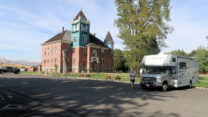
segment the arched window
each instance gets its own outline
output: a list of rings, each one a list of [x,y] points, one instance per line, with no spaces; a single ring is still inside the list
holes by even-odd
[[[95,50],[93,50],[93,56],[97,57],[97,51]]]

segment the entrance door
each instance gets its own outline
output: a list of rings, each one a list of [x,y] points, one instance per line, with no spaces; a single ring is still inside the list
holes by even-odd
[[[94,62],[92,64],[92,72],[96,72],[97,68],[97,64],[98,63]]]

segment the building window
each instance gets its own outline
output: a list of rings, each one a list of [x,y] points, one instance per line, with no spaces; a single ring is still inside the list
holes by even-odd
[[[102,61],[102,67],[104,67],[104,58]]]
[[[45,47],[45,55],[45,57],[47,52],[46,51],[47,51]]]
[[[44,64],[46,64],[46,60],[44,60]]]
[[[87,49],[85,49],[83,50],[85,55],[87,54]]]
[[[104,56],[104,49],[101,49],[101,55]]]
[[[53,59],[51,59],[51,67],[53,64]]]
[[[77,36],[75,34],[74,39],[74,43],[76,43],[76,38]]]
[[[82,42],[83,40],[83,43],[85,43],[87,42],[87,36],[84,35],[83,38]]]
[[[73,31],[78,31],[79,27],[78,29],[79,24],[75,24],[73,27]]]
[[[87,31],[88,27],[86,24],[83,24],[82,27],[83,31]]]
[[[57,54],[57,47],[55,45],[55,54]]]
[[[93,56],[97,57],[97,51],[95,50],[93,50]]]
[[[49,47],[48,49],[48,56],[49,54]]]
[[[56,66],[56,59],[55,57],[54,63]]]
[[[51,53],[53,56],[53,46],[51,49]]]
[[[47,63],[49,63],[49,59],[47,59]]]

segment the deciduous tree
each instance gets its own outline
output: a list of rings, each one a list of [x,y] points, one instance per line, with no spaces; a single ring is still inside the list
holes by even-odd
[[[118,18],[115,22],[115,24],[119,29],[119,35],[118,35],[123,41],[123,43],[126,47],[126,51],[125,56],[127,56],[127,63],[130,68],[133,68],[139,70],[141,60],[145,54],[149,54],[158,53],[160,50],[160,48],[165,46],[164,39],[165,39],[167,34],[173,29],[165,23],[169,21],[170,21],[169,12],[170,12],[170,8],[169,4],[170,0],[115,0],[115,1],[117,8],[118,14],[117,12]]]

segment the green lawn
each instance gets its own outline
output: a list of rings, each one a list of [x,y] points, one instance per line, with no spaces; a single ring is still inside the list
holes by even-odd
[[[111,80],[115,80],[115,77],[118,76],[121,78],[121,81],[128,82],[130,82],[129,77],[129,73],[90,73],[90,78],[92,79],[96,79],[105,80],[106,76],[109,76],[107,75],[111,76]],[[71,73],[70,76],[73,77],[79,77],[79,73]],[[136,81],[137,82],[139,82],[139,78],[137,76]]]
[[[106,76],[109,75],[112,77],[111,80],[115,80],[116,75],[117,76],[121,77],[121,81],[128,82],[130,82],[129,77],[129,73],[90,73],[90,78],[93,79],[105,80]],[[194,86],[199,87],[203,87],[208,88],[208,76],[200,76],[199,79],[199,83],[195,84],[194,85]],[[64,74],[60,73],[49,73],[49,75],[57,77],[64,77]],[[21,74],[28,74],[37,75],[41,75],[41,73],[37,72],[21,72]],[[79,76],[80,74],[78,73],[70,73],[70,76],[74,78],[80,77]],[[139,82],[140,81],[139,77],[136,77],[136,82]]]
[[[201,77],[200,75],[199,79],[199,83],[195,84],[194,85],[194,86],[199,87],[203,87],[208,88],[208,77],[203,77],[205,76]]]
[[[19,74],[26,74],[37,75],[41,75],[41,73],[39,72],[22,72]]]

